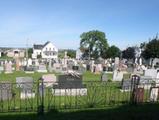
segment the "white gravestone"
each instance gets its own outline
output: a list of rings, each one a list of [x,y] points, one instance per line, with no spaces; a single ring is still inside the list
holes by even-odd
[[[116,70],[113,72],[113,81],[122,81],[123,77],[123,72]]]
[[[155,69],[149,69],[145,70],[145,72],[144,76],[149,76],[153,78],[156,78],[157,74],[157,70]]]
[[[38,68],[37,72],[47,73],[47,70],[45,65],[39,65],[39,70]]]
[[[157,101],[159,92],[159,88],[152,88],[150,94],[150,101],[155,102]]]

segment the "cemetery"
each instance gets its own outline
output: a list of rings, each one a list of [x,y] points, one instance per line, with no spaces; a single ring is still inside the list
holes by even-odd
[[[88,60],[90,61],[72,59],[68,58],[66,53],[64,59],[59,59],[59,61],[49,60],[27,59],[29,60],[24,59],[13,61],[9,61],[1,62],[0,72],[0,100],[4,102],[0,104],[4,106],[0,108],[0,112],[5,111],[36,111],[42,103],[44,107],[44,110],[55,109],[73,109],[78,108],[103,107],[111,105],[123,105],[127,103],[141,104],[146,102],[154,103],[159,101],[159,73],[158,69],[152,68],[154,67],[145,69],[145,67],[131,66],[132,62],[125,62],[117,57],[114,59],[110,59],[104,60],[100,58],[97,61],[93,60]],[[137,62],[133,64],[138,64]]]

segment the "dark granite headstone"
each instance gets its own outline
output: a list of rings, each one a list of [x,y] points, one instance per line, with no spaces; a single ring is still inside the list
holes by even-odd
[[[103,72],[107,71],[107,67],[104,66],[103,68]]]
[[[108,67],[108,71],[111,72],[113,71],[113,68],[112,67]]]
[[[129,80],[123,80],[122,83],[122,90],[126,91],[131,90],[131,81]]]
[[[87,71],[90,71],[90,65],[87,65],[86,68]]]
[[[73,66],[72,69],[77,71],[78,69],[79,71],[79,66]]]
[[[82,75],[80,75],[77,77],[78,76],[66,75],[60,75],[58,78],[58,85],[54,85],[54,88],[62,89],[66,89],[79,88],[84,88],[84,85],[82,83]]]

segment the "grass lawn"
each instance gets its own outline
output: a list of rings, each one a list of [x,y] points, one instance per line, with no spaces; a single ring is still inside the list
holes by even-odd
[[[3,120],[159,120],[159,116],[158,114],[159,108],[159,104],[149,104],[145,105],[141,105],[135,106],[127,105],[115,107],[100,109],[89,109],[66,111],[57,111],[53,110],[48,112],[43,115],[45,116],[39,116],[35,113],[20,113],[0,114],[0,119]]]

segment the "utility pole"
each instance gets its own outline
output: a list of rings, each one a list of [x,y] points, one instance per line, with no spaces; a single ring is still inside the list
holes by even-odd
[[[27,37],[26,44],[26,60],[28,66],[28,41],[29,39]]]
[[[26,57],[28,60],[28,40],[30,39],[27,39],[26,42]]]

